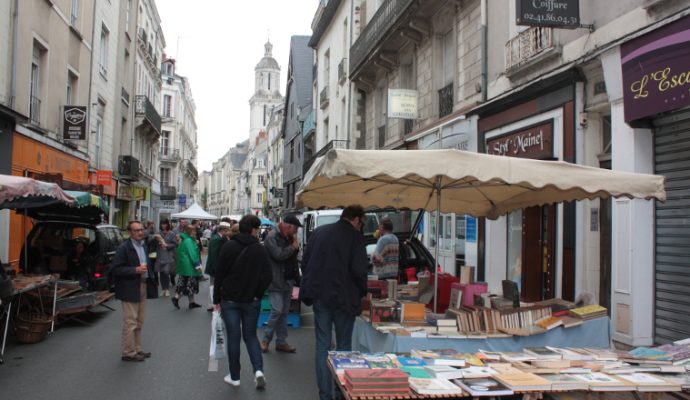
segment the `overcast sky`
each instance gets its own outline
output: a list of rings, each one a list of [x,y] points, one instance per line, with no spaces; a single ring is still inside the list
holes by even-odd
[[[189,79],[196,107],[196,120],[198,128],[198,171],[210,170],[213,163],[231,147],[249,138],[249,100],[254,92],[254,68],[264,55],[264,45],[269,37],[273,47],[273,56],[281,67],[280,93],[284,96],[291,35],[311,35],[311,22],[320,0],[256,0],[246,1],[224,0],[156,0],[166,43],[166,55],[176,59],[177,73]]]

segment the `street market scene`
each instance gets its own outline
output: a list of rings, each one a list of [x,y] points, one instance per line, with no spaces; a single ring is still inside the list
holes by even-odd
[[[484,397],[533,400],[646,399],[690,399],[690,25],[690,2],[683,0],[368,0],[260,0],[253,2],[162,0],[0,0],[0,271],[0,399],[259,398],[339,400],[467,398]]]

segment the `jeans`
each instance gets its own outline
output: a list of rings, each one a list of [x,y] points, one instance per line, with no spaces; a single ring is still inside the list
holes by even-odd
[[[259,315],[260,301],[257,300],[250,303],[240,303],[229,301],[223,301],[221,304],[221,316],[225,324],[227,335],[227,350],[230,375],[232,380],[240,380],[240,346],[241,338],[243,338],[254,372],[261,370],[263,372],[263,361],[258,338],[257,337],[257,324]]]
[[[289,312],[290,303],[292,291],[292,285],[289,291],[269,291],[269,298],[272,310],[265,327],[263,340],[270,343],[275,331],[276,339],[276,345],[287,343],[288,330],[287,327],[287,316]]]
[[[328,352],[331,346],[333,326],[335,327],[336,341],[336,351],[351,351],[352,343],[352,333],[354,325],[355,316],[346,314],[341,311],[332,309],[327,306],[318,300],[314,300],[313,309],[314,313],[316,345],[315,366],[320,400],[330,400],[333,396],[333,386],[332,377],[327,365]]]
[[[159,280],[161,287],[162,290],[169,290],[170,286],[170,278],[169,273],[165,272],[160,272],[159,275]]]

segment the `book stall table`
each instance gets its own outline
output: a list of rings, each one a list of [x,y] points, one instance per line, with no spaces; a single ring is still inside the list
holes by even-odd
[[[478,338],[438,338],[402,336],[398,336],[392,333],[385,333],[377,331],[373,325],[359,316],[355,321],[352,338],[352,350],[366,352],[409,353],[413,348],[422,349],[430,349],[451,348],[463,353],[475,352],[479,349],[494,351],[520,351],[523,347],[537,346],[610,348],[610,321],[608,317],[603,317],[585,321],[580,325],[568,328],[559,327],[540,334],[529,336],[521,336]]]
[[[13,288],[9,303],[7,305],[4,326],[2,334],[2,345],[0,348],[0,364],[4,363],[4,354],[9,325],[12,312],[12,306],[17,302],[17,310],[23,294],[27,293],[34,290],[38,292],[39,298],[41,295],[41,289],[53,284],[53,304],[57,296],[58,286],[56,276],[50,275],[18,275],[12,278],[12,286]],[[51,323],[51,333],[54,328],[54,323]],[[55,310],[53,309],[51,316],[55,316]],[[42,309],[42,302],[39,302]]]

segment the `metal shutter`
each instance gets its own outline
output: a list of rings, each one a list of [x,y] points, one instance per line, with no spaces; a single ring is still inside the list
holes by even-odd
[[[655,173],[666,176],[667,202],[656,202],[655,235],[656,239],[655,264],[655,342],[664,343],[690,337],[690,280],[690,110],[686,109],[654,119]]]

